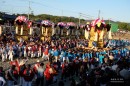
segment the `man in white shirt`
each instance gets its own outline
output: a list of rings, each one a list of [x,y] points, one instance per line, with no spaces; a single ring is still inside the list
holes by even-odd
[[[13,57],[14,53],[12,49],[10,49],[8,53],[9,57],[9,60],[13,61]]]

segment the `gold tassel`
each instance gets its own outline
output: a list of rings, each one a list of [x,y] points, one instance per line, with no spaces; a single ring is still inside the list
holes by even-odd
[[[104,30],[102,30],[100,34],[99,40],[103,40]]]
[[[85,33],[84,36],[85,34],[85,39],[88,39],[88,32],[85,28]]]
[[[99,33],[95,32],[95,37],[94,41],[97,41],[98,39],[98,34]]]
[[[16,26],[16,34],[18,34],[18,26]]]
[[[23,26],[21,26],[21,33],[19,34],[23,35]]]
[[[110,30],[108,34],[108,39],[112,39],[111,30]]]
[[[48,35],[48,28],[46,28],[46,33],[45,31],[47,37]]]
[[[42,36],[44,32],[44,27],[42,27]]]
[[[90,32],[86,31],[86,39],[88,39],[89,33]]]
[[[30,35],[32,35],[32,28],[30,26]]]

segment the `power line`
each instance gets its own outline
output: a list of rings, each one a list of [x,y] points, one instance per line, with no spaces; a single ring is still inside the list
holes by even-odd
[[[80,13],[78,12],[66,9],[63,9],[52,6],[46,5],[45,4],[34,1],[28,0],[18,0],[20,1],[24,1],[29,2],[29,6],[27,6],[28,8],[28,17],[29,19],[29,14],[31,9],[29,8],[31,8],[30,5],[31,4],[33,4],[45,7],[49,8],[53,10],[55,10],[53,9],[57,10],[61,11],[62,9],[62,14],[63,16],[63,11],[66,12],[74,13],[78,14]],[[87,15],[83,13],[80,14],[82,16],[80,17],[88,18],[92,18],[94,16]],[[25,7],[23,6],[15,6],[18,7]],[[13,4],[13,6],[14,6],[14,5]]]

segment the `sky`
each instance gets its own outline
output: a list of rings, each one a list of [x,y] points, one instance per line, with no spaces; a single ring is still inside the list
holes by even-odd
[[[114,21],[119,21],[126,22],[130,23],[130,0],[0,0],[0,11],[3,11],[9,13],[29,13],[33,12],[35,15],[40,14],[46,14],[62,16],[74,17],[88,19],[94,19],[98,18],[98,14],[100,14],[100,18],[113,20]],[[29,1],[30,3],[30,9],[29,6]]]

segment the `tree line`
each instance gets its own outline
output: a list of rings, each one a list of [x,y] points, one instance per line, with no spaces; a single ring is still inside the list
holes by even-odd
[[[50,20],[56,23],[61,22],[73,22],[77,24],[79,23],[79,18],[72,17],[62,16],[57,16],[46,14],[41,14],[37,15],[31,14],[30,15],[29,14],[30,18],[29,16],[30,20],[35,20],[33,21],[40,20]],[[129,30],[130,32],[130,23],[122,22],[117,22],[106,20],[105,21],[108,25],[109,22],[113,22],[118,24],[118,29]],[[80,23],[82,24],[86,24],[86,22],[90,22],[93,20],[90,20],[80,19]],[[16,17],[20,15],[27,16],[29,15],[26,14],[13,14],[13,17],[15,15]],[[2,15],[5,15],[7,13],[0,12],[0,17],[1,19]]]

